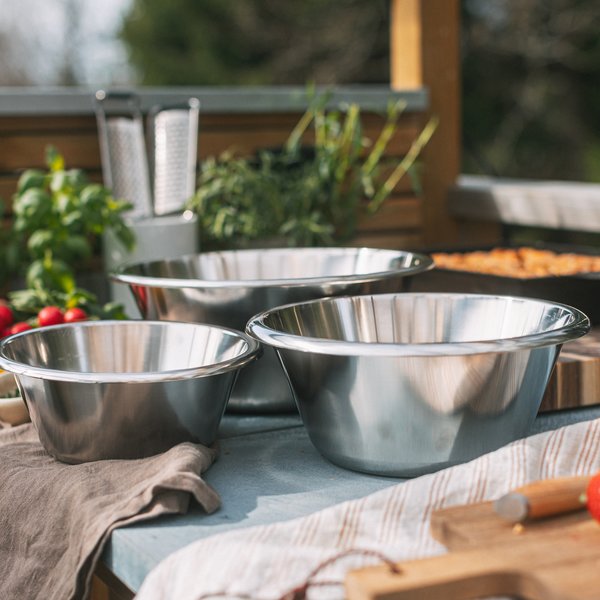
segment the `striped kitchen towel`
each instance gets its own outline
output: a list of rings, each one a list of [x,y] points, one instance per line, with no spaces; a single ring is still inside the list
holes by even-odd
[[[293,588],[302,587],[315,569],[343,551],[366,550],[400,561],[431,556],[445,552],[444,547],[435,541],[429,533],[429,521],[432,510],[452,505],[478,502],[497,498],[513,488],[538,479],[592,473],[600,470],[600,419],[572,425],[521,440],[467,463],[401,483],[358,500],[349,501],[294,520],[229,532],[198,541],[169,556],[148,575],[137,596],[137,600],[195,600],[216,596],[223,598],[252,598],[266,600],[284,598]],[[334,561],[314,579],[318,581],[342,582],[347,570],[374,563],[374,557],[358,552]],[[307,598],[343,598],[342,585],[310,585]]]

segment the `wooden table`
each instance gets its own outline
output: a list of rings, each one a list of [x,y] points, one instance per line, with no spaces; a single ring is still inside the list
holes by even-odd
[[[149,522],[115,530],[105,550],[94,586],[93,600],[125,600],[131,598],[149,571],[169,554],[198,539],[236,529],[285,520],[305,515],[343,501],[362,497],[397,483],[402,479],[364,475],[339,468],[322,458],[309,441],[298,416],[226,416],[222,424],[220,438],[221,456],[206,474],[206,480],[222,495],[222,509],[208,516],[194,505],[187,515],[164,517]],[[532,434],[582,420],[600,417],[600,406],[540,414],[531,430]]]

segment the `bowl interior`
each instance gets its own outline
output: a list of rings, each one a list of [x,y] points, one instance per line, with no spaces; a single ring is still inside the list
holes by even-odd
[[[514,297],[425,294],[387,294],[379,295],[333,298],[289,306],[264,313],[261,324],[267,328],[293,336],[348,342],[391,344],[437,344],[460,343],[518,338],[558,330],[576,321],[580,313],[566,306]]]
[[[210,282],[237,282],[295,280],[348,277],[356,278],[361,276],[421,268],[430,263],[428,257],[408,252],[362,248],[285,248],[271,249],[212,252],[132,265],[122,270],[122,275],[140,276],[153,278]]]
[[[249,344],[245,339],[234,332],[210,326],[171,322],[125,321],[99,321],[78,324],[36,329],[7,340],[2,347],[1,353],[4,358],[21,364],[45,369],[78,373],[146,373],[178,371],[223,363],[248,352]]]

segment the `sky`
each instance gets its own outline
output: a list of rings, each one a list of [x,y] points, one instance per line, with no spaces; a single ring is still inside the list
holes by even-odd
[[[123,14],[130,6],[131,0],[0,0],[0,32],[6,43],[11,44],[11,53],[4,52],[5,60],[11,60],[13,65],[19,64],[34,85],[56,85],[61,66],[65,61],[65,56],[69,55],[79,82],[83,85],[104,85],[110,83],[128,83],[134,76],[128,67],[126,52],[115,36]],[[67,35],[69,24],[67,14],[70,8],[74,12],[78,24],[73,34]],[[0,86],[2,77],[0,72]]]

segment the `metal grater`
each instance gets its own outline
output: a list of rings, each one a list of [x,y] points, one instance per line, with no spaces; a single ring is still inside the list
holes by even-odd
[[[150,143],[153,162],[153,180],[154,214],[162,215],[181,211],[185,203],[194,194],[196,183],[196,173],[199,109],[200,104],[197,98],[192,98],[183,106],[156,107],[149,114]]]
[[[152,216],[152,196],[142,117],[139,99],[136,95],[128,93],[107,93],[101,90],[96,93],[96,109],[104,184],[112,190],[113,196],[130,201],[134,206],[127,216],[138,219]]]

